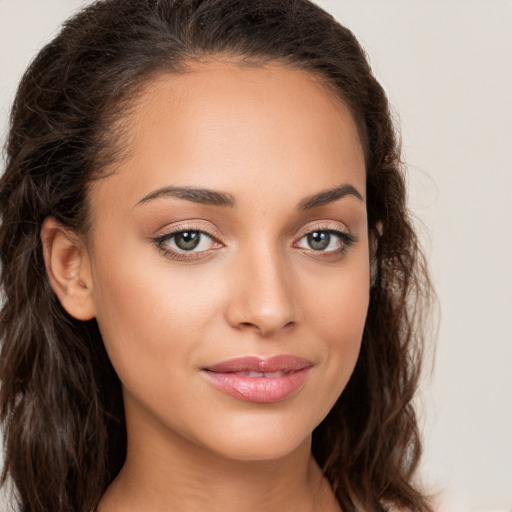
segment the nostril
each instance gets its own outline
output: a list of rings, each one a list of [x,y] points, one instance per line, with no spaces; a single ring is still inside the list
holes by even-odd
[[[256,328],[257,330],[257,326],[255,324],[248,322],[242,322],[241,321],[240,326],[245,328],[247,327],[252,328]]]
[[[240,322],[238,325],[238,329],[247,330],[252,330],[256,331],[262,335],[268,335],[275,331],[279,329],[284,329],[288,330],[294,327],[296,322],[294,321],[290,321],[280,326],[275,325],[271,325],[267,323],[262,322],[261,325],[259,324],[248,322]]]
[[[225,317],[229,324],[238,330],[254,331],[263,336],[267,336],[285,328],[288,332],[299,321],[298,306],[295,302],[295,298],[286,282],[281,277],[267,274],[264,279],[257,279],[258,285],[242,286],[237,282],[236,291],[230,297],[225,312]]]

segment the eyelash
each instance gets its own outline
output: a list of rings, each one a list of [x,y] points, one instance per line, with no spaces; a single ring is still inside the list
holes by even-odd
[[[314,233],[327,233],[328,235],[338,237],[341,247],[337,249],[329,251],[323,251],[310,248],[305,250],[311,251],[315,254],[326,257],[334,255],[343,255],[357,240],[355,235],[342,230],[331,228],[333,227],[319,225],[303,234],[298,241],[303,239]],[[297,242],[294,242],[294,247]]]
[[[219,243],[213,235],[195,226],[181,226],[171,231],[153,239],[153,243],[165,256],[178,261],[196,261],[202,258],[202,254],[210,250],[200,251],[194,251],[178,250],[170,248],[167,243],[179,234],[187,233],[198,233],[201,237],[206,237],[210,239],[214,242]],[[358,239],[352,234],[341,230],[332,229],[332,227],[319,225],[303,234],[298,241],[294,243],[294,247],[301,240],[315,233],[325,233],[338,237],[341,244],[339,249],[328,251],[327,252],[310,248],[305,250],[311,251],[321,257],[326,257],[334,255],[341,255],[345,253],[349,247],[353,245]]]

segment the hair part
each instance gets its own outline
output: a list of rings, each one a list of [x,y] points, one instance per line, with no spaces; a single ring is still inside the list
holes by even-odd
[[[162,73],[180,74],[188,71],[191,64],[221,57],[249,66],[273,63],[299,68],[321,79],[351,109],[366,155],[368,223],[376,247],[372,263],[374,274],[360,357],[350,381],[332,410],[313,433],[312,453],[327,476],[344,511],[383,512],[389,504],[403,510],[430,512],[429,503],[412,482],[421,452],[420,436],[411,400],[417,387],[424,339],[423,317],[431,293],[427,269],[407,210],[405,184],[399,146],[386,95],[372,74],[364,52],[351,32],[309,0],[99,0],[68,20],[56,38],[43,48],[24,75],[12,109],[5,172],[0,181],[0,236],[1,284],[4,302],[0,315],[1,361],[0,415],[5,429],[5,464],[1,481],[13,479],[21,512],[90,512],[118,473],[126,456],[126,431],[120,383],[106,353],[96,321],[81,322],[66,314],[51,288],[45,270],[40,234],[43,219],[50,216],[79,233],[87,233],[90,223],[86,190],[92,181],[104,177],[125,152],[128,139],[122,124],[144,84]]]

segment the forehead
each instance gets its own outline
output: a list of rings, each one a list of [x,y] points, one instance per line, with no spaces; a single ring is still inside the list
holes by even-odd
[[[289,184],[293,182],[297,197],[349,181],[365,194],[364,154],[353,117],[348,108],[321,80],[305,71],[273,64],[262,66],[243,66],[227,62],[213,62],[196,64],[183,74],[163,74],[146,84],[138,96],[123,123],[126,136],[125,156],[109,180],[123,180],[134,197],[155,188],[171,185],[198,185],[214,189],[227,190],[234,195],[248,186],[258,187],[271,180],[274,187],[290,195]]]

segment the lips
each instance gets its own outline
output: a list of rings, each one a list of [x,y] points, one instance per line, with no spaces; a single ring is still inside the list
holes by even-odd
[[[313,365],[311,361],[293,356],[285,355],[280,355],[265,359],[251,356],[232,359],[202,369],[203,374],[212,385],[221,391],[242,400],[259,403],[271,403],[281,401],[296,393],[304,382]]]
[[[293,356],[285,355],[279,355],[266,359],[260,358],[252,356],[242,357],[229,360],[207,367],[206,370],[210,371],[223,373],[246,372],[259,372],[264,373],[296,371],[314,365],[311,361]]]

